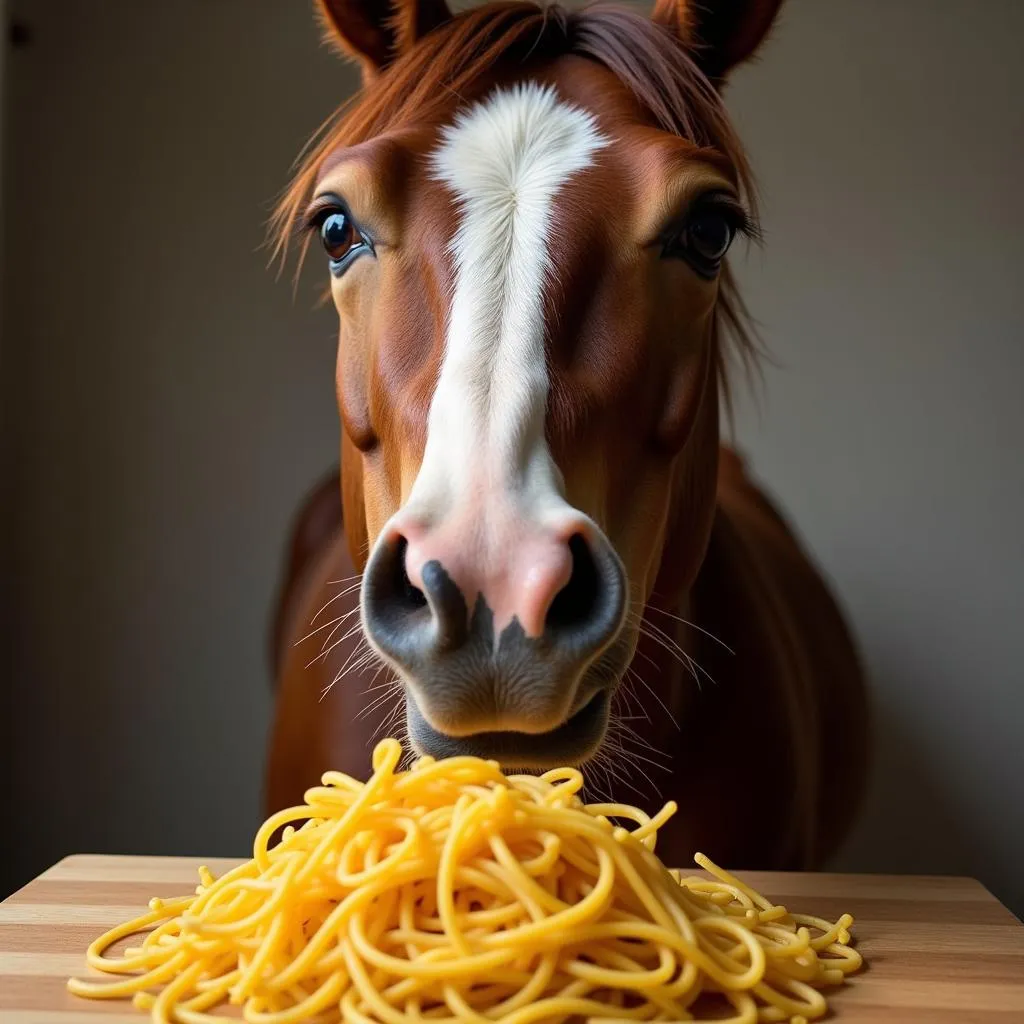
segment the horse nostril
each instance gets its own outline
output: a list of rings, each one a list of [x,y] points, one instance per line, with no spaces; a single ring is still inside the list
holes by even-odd
[[[572,567],[569,581],[555,597],[546,615],[545,624],[547,628],[555,631],[576,627],[587,623],[593,616],[598,603],[601,583],[601,576],[588,543],[581,534],[573,534],[568,544],[572,558]]]
[[[363,624],[368,636],[381,652],[403,666],[412,666],[421,660],[432,645],[434,615],[429,594],[413,584],[406,566],[409,544],[405,537],[395,536],[377,544],[369,559],[363,576],[362,597]]]
[[[377,545],[364,573],[363,592],[364,624],[372,640],[386,653],[407,666],[457,648],[465,642],[468,629],[468,616],[466,603],[460,591],[437,558],[416,565],[421,554],[407,537],[396,534]],[[411,581],[414,574],[419,586]]]
[[[427,606],[427,599],[422,590],[416,587],[409,578],[406,563],[408,544],[407,538],[401,537],[398,542],[395,554],[395,572],[397,577],[394,582],[394,593],[400,596],[406,606],[412,610]]]

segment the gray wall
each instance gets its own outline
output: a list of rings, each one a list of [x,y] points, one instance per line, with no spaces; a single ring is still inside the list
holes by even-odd
[[[857,868],[968,872],[979,876],[1024,911],[1024,566],[1024,288],[1024,86],[1018,49],[1024,34],[1024,5],[1016,0],[848,0],[801,0],[792,4],[760,66],[745,71],[728,96],[763,187],[766,246],[741,268],[745,292],[773,355],[759,403],[742,404],[738,437],[833,579],[853,620],[873,680],[878,719],[878,757],[870,805],[841,863]]]
[[[261,246],[269,208],[305,139],[356,83],[356,76],[320,47],[305,0],[180,0],[161,4],[124,0],[11,0],[33,32],[32,47],[9,54],[8,194],[11,210],[3,256],[7,278],[4,335],[12,355],[6,378],[16,461],[8,478],[16,523],[11,624],[16,642],[13,697],[15,805],[34,819],[5,854],[20,875],[70,850],[242,853],[261,816],[262,771],[270,698],[265,652],[270,603],[288,525],[302,494],[331,464],[338,444],[333,398],[334,326],[310,281],[294,300],[288,281],[276,282]]]
[[[5,852],[10,880],[71,849],[240,853],[259,817],[259,784],[269,706],[264,654],[265,623],[289,515],[335,451],[331,313],[312,310],[312,281],[293,298],[264,268],[261,221],[301,142],[354,81],[318,44],[303,0],[13,2],[35,29],[32,49],[9,55],[5,345],[12,354],[3,378],[16,457],[5,479],[17,526],[7,625],[16,643],[11,707],[14,808],[33,822]],[[974,872],[1024,908],[1024,759],[1021,754],[1024,572],[1021,401],[1024,307],[1016,281],[1024,264],[1021,131],[1024,106],[1017,47],[1024,34],[1024,6],[1016,0],[794,0],[761,64],[740,74],[728,95],[761,176],[767,245],[740,264],[747,295],[778,365],[768,366],[761,406],[741,400],[738,438],[832,577],[853,619],[874,681],[879,713],[877,774],[863,823],[841,859],[844,867]]]

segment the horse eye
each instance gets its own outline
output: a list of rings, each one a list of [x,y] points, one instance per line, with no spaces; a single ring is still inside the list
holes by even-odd
[[[713,279],[719,271],[721,264],[737,232],[745,229],[745,216],[741,209],[723,201],[706,200],[699,205],[685,221],[664,238],[662,245],[662,258],[683,258],[702,278]]]
[[[724,257],[732,242],[735,232],[734,224],[721,212],[713,210],[705,210],[696,214],[688,223],[686,233],[690,246],[696,256],[708,262],[717,264]]]
[[[361,238],[349,217],[341,211],[330,211],[321,222],[319,231],[322,244],[332,262],[339,263],[361,242]]]

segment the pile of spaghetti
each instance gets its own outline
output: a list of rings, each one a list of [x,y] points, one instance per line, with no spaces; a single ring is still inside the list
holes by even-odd
[[[473,758],[421,759],[409,771],[398,771],[401,747],[387,739],[373,753],[374,776],[365,784],[334,772],[306,794],[306,805],[276,813],[258,831],[252,860],[216,879],[203,868],[195,896],[150,903],[150,913],[101,935],[87,952],[89,966],[126,977],[116,982],[71,980],[70,991],[88,997],[130,997],[156,1021],[206,1022],[238,1019],[266,1024],[314,1021],[386,1024],[432,1021],[502,1024],[587,1020],[685,1021],[728,1010],[732,1022],[779,1021],[803,1022],[826,1013],[821,987],[840,982],[862,962],[849,943],[849,915],[834,923],[787,912],[698,855],[709,876],[675,877],[654,855],[656,832],[676,809],[671,803],[653,818],[629,806],[584,804],[579,795],[584,780],[575,768],[507,778],[496,763]],[[146,937],[114,958],[103,954],[111,947],[143,931]]]

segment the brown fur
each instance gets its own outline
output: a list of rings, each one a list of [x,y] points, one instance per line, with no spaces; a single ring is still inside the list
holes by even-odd
[[[340,485],[345,531],[322,488],[300,516],[277,622],[277,707],[268,774],[268,807],[294,801],[328,766],[365,775],[373,732],[392,727],[384,714],[400,708],[398,689],[365,692],[382,673],[359,645],[356,594],[329,590],[328,581],[356,579],[383,524],[405,502],[423,454],[426,417],[440,365],[452,271],[447,248],[455,216],[448,199],[427,181],[422,157],[455,109],[495,85],[528,78],[552,83],[565,98],[591,111],[613,143],[572,192],[551,235],[555,284],[547,297],[548,443],[565,479],[566,498],[600,525],[625,564],[632,592],[627,633],[637,649],[617,698],[617,723],[592,778],[619,797],[649,804],[675,797],[683,808],[667,834],[667,857],[682,861],[698,846],[724,861],[747,866],[810,867],[834,850],[857,807],[865,775],[867,722],[863,679],[849,635],[827,589],[785,523],[718,441],[719,393],[727,395],[728,344],[749,360],[754,350],[729,273],[710,283],[660,259],[647,234],[708,187],[731,188],[753,206],[750,171],[712,82],[751,54],[770,26],[778,2],[658,6],[659,26],[614,8],[572,14],[504,0],[439,23],[419,42],[404,40],[397,55],[361,51],[350,29],[376,10],[358,2],[330,4],[332,25],[379,71],[313,148],[278,210],[281,250],[318,182],[342,189],[355,214],[381,240],[377,259],[360,261],[331,289],[341,320],[337,384],[342,424]]]

